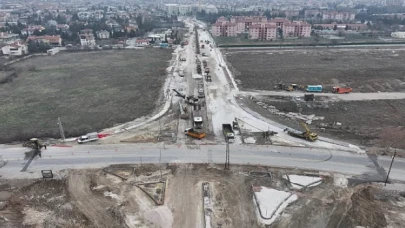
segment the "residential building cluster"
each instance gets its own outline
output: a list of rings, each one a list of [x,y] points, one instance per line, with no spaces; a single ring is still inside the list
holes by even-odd
[[[204,10],[205,13],[208,13],[215,14],[219,12],[218,8],[214,5],[210,4],[206,5],[207,4],[202,5],[198,4],[191,4],[187,5],[183,4],[165,4],[161,6],[161,9],[165,11],[168,15],[182,15],[182,16],[195,14]]]
[[[311,25],[306,22],[302,21],[291,21],[285,18],[280,18],[268,19],[264,16],[254,16],[250,17],[237,16],[231,17],[229,21],[224,17],[220,17],[211,27],[211,33],[215,36],[234,37],[240,34],[247,34],[249,39],[264,40],[273,40],[277,38],[288,37],[310,37],[311,33]]]

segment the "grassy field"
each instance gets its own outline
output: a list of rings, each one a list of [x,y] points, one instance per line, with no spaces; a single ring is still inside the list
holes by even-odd
[[[390,37],[385,38],[386,40],[376,37],[372,37],[355,34],[344,34],[341,40],[334,40],[326,38],[320,36],[316,39],[314,35],[308,38],[285,38],[284,40],[278,39],[272,41],[268,40],[257,40],[247,39],[244,37],[215,37],[216,43],[221,47],[225,47],[229,45],[244,46],[296,46],[294,45],[301,46],[327,45],[350,44],[361,44],[384,43],[388,44],[391,43],[403,43],[404,41],[400,39],[393,39]]]
[[[0,85],[0,143],[26,139],[30,137],[58,137],[57,117],[61,117],[67,136],[75,136],[85,133],[95,131],[137,118],[151,113],[159,96],[160,90],[166,78],[166,69],[171,58],[172,50],[154,49],[139,50],[107,51],[97,52],[63,53],[54,56],[38,57],[11,65],[19,75],[12,81]]]
[[[247,89],[273,90],[277,83],[282,82],[286,84],[316,85],[321,84],[328,90],[333,86],[347,86],[352,87],[355,92],[374,92],[405,91],[405,78],[403,74],[405,70],[405,50],[385,49],[321,49],[317,50],[309,49],[301,49],[299,50],[251,50],[247,51],[233,50],[224,50],[227,61],[230,62],[236,78],[242,82],[242,88]]]

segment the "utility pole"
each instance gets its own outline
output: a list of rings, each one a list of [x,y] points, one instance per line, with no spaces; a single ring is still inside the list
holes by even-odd
[[[396,155],[396,150],[395,148],[394,155],[393,154],[392,159],[389,169],[385,182],[384,186],[386,186],[386,184],[387,184],[391,169]]]
[[[225,170],[229,170],[230,166],[230,162],[229,151],[229,142],[227,138],[226,140],[226,157],[225,166]]]
[[[59,129],[61,137],[63,141],[64,143],[65,141],[65,136],[64,131],[61,120],[60,121],[60,117],[58,117],[58,123],[57,124],[59,125]]]
[[[160,175],[160,179],[162,179],[162,171],[161,158],[161,148],[160,150],[159,164]]]

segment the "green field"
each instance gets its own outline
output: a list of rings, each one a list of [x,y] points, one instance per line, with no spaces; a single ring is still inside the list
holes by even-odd
[[[37,57],[13,64],[11,67],[15,69],[18,75],[13,81],[0,85],[0,142],[4,143],[19,140],[24,140],[30,137],[55,137],[59,135],[58,131],[57,118],[61,117],[67,136],[75,136],[89,132],[95,131],[134,119],[151,113],[154,109],[162,86],[166,78],[166,70],[173,51],[166,49],[150,49],[139,50],[105,51],[94,52],[62,53],[53,56]]]

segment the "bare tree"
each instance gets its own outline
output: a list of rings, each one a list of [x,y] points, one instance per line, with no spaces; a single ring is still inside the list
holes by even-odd
[[[405,128],[403,127],[385,127],[381,132],[379,136],[379,144],[385,149],[384,153],[390,154],[391,150],[391,148],[400,149],[405,149]]]

